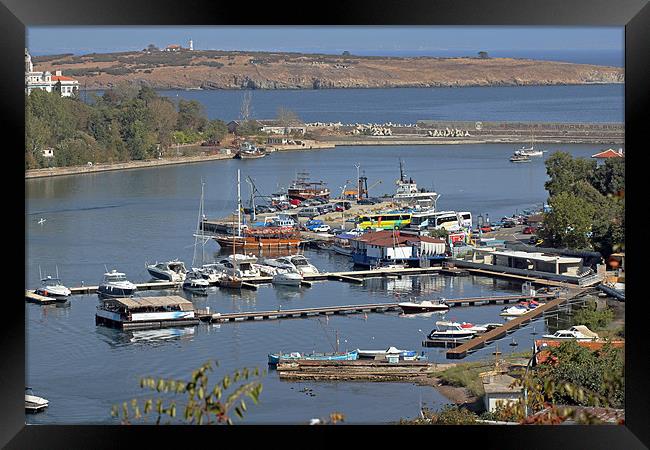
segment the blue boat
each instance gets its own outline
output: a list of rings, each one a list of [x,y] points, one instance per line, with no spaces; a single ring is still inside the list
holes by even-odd
[[[359,356],[357,351],[342,352],[322,353],[315,352],[307,354],[302,354],[298,352],[284,353],[272,353],[268,354],[268,364],[274,366],[278,364],[280,360],[292,360],[296,361],[305,360],[331,361],[344,360],[357,360]]]

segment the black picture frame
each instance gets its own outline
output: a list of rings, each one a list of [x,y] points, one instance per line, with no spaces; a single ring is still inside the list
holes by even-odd
[[[21,309],[17,282],[15,294],[3,299],[4,313],[0,363],[1,445],[11,449],[60,448],[111,448],[141,441],[148,445],[177,442],[182,445],[250,445],[251,437],[272,445],[294,441],[297,445],[311,445],[316,433],[326,433],[326,437],[359,438],[365,447],[384,441],[385,433],[395,434],[408,445],[439,445],[441,436],[451,437],[451,445],[509,448],[586,448],[590,449],[645,448],[650,445],[648,380],[648,340],[643,333],[645,320],[640,269],[642,241],[638,232],[645,206],[643,184],[646,117],[650,95],[650,6],[646,0],[609,1],[605,0],[524,0],[496,2],[492,0],[396,1],[370,1],[318,3],[244,4],[197,0],[175,1],[115,0],[108,2],[72,0],[43,2],[19,0],[1,0],[0,9],[0,54],[3,58],[3,81],[0,86],[5,108],[0,108],[5,136],[16,136],[18,144],[5,146],[6,168],[5,198],[14,196],[13,189],[25,182],[19,168],[24,166],[20,143],[24,134],[24,93],[23,52],[25,45],[25,27],[41,25],[422,25],[625,26],[625,110],[627,201],[638,207],[628,209],[626,235],[633,248],[627,250],[628,291],[634,294],[626,306],[626,424],[622,426],[526,426],[512,427],[484,426],[460,427],[280,427],[254,426],[259,432],[246,426],[234,427],[72,426],[25,426],[23,391],[25,376],[24,305]],[[5,214],[5,243],[20,234],[21,204],[17,199],[12,214]],[[10,261],[25,261],[25,252],[15,250]],[[318,440],[326,445],[337,442]]]

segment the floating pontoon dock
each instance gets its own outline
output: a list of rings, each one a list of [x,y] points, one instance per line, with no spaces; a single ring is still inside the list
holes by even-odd
[[[542,304],[528,312],[507,322],[502,326],[486,332],[465,342],[458,346],[445,352],[448,359],[458,359],[466,357],[468,353],[472,352],[479,348],[481,348],[493,341],[504,337],[509,333],[522,326],[544,313],[557,307],[564,303],[586,294],[586,290],[575,290],[566,296],[557,298],[546,303]]]

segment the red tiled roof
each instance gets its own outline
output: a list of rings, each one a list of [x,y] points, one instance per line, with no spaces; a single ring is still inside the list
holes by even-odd
[[[408,234],[401,233],[398,231],[393,232],[385,230],[384,231],[370,232],[363,235],[355,239],[354,240],[366,243],[366,244],[384,247],[401,246],[409,245],[411,243],[423,242],[434,243],[445,243],[445,241],[441,239]]]
[[[51,78],[53,82],[60,81],[78,81],[74,79],[69,77],[63,76],[52,76]]]
[[[611,158],[624,157],[624,153],[611,149],[607,149],[607,150],[600,152],[596,154],[592,155],[592,158]]]

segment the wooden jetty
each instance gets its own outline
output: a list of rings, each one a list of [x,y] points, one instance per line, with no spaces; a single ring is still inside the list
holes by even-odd
[[[302,380],[327,380],[331,381],[350,380],[379,381],[411,381],[418,378],[433,377],[433,374],[442,369],[436,364],[424,361],[400,361],[396,363],[390,363],[384,360],[323,361],[302,360],[280,362],[276,369],[281,380],[295,381]],[[446,369],[450,365],[444,365]]]
[[[477,306],[493,304],[505,304],[522,301],[533,300],[546,300],[556,298],[556,294],[538,294],[533,296],[527,295],[507,295],[501,296],[479,297],[474,297],[451,299],[444,299],[445,303],[451,307],[464,306]]]
[[[66,298],[57,298],[36,294],[35,291],[25,290],[25,298],[27,302],[39,304],[43,305],[57,303],[64,303],[69,300]]]
[[[449,359],[458,359],[466,357],[468,353],[472,352],[479,348],[481,348],[493,341],[504,337],[509,333],[522,326],[546,312],[555,308],[562,304],[585,294],[586,290],[575,290],[565,297],[560,297],[552,300],[537,307],[526,313],[507,322],[502,326],[486,332],[447,351],[445,356]]]
[[[309,308],[294,309],[270,311],[258,311],[227,313],[210,313],[205,310],[197,310],[196,314],[199,320],[218,323],[263,320],[298,318],[322,315],[345,314],[367,313],[371,312],[378,313],[401,310],[396,303],[381,303],[379,304],[371,304],[351,305]]]

